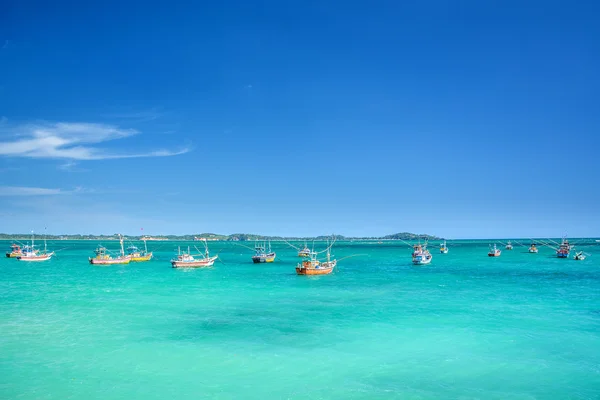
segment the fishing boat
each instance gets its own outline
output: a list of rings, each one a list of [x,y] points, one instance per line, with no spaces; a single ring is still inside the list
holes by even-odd
[[[420,243],[413,246],[412,260],[413,264],[418,265],[422,265],[429,264],[432,260],[432,256],[428,249],[427,251],[426,245],[421,245]]]
[[[586,257],[583,251],[579,251],[581,252],[577,252],[574,257],[575,260],[585,260]]]
[[[304,248],[298,251],[298,257],[304,257],[302,258],[309,257],[310,257],[311,253],[311,249],[310,251],[305,241],[305,245]]]
[[[445,254],[447,254],[449,250],[447,246],[447,244],[445,240],[441,243],[440,248],[440,253]]]
[[[501,250],[496,247],[496,244],[492,245],[494,246],[490,246],[490,251],[488,252],[488,256],[491,257],[499,257],[501,254]]]
[[[35,250],[34,235],[32,231],[32,238],[31,245],[23,246],[22,254],[16,257],[19,261],[33,262],[46,261],[51,259],[55,252],[48,252],[47,247],[46,239],[44,237],[44,250],[42,251]]]
[[[529,248],[528,251],[530,253],[538,253],[538,248],[537,248],[535,243],[532,243]]]
[[[128,264],[131,260],[131,255],[125,255],[123,244],[123,237],[119,234],[119,238],[121,249],[121,254],[117,257],[112,257],[109,252],[104,246],[100,245],[95,251],[95,256],[89,258],[90,264],[97,265],[107,265],[124,264]]]
[[[510,241],[508,241],[505,247],[506,250],[513,250],[513,246]]]
[[[572,247],[566,238],[563,238],[556,252],[558,258],[568,258]]]
[[[331,259],[331,249],[335,241],[335,237],[333,241],[330,245],[329,243],[326,251],[326,260],[321,262],[317,258],[318,252],[311,251],[309,255],[310,258],[299,263],[296,268],[296,273],[299,275],[326,275],[332,273],[337,264],[337,259]]]
[[[22,249],[21,249],[20,245],[14,243],[10,245],[11,250],[10,251],[6,253],[6,257],[11,258],[15,258],[22,255],[23,253]]]
[[[195,255],[191,254],[189,246],[187,252],[182,252],[179,246],[178,249],[178,253],[176,258],[172,259],[171,262],[173,268],[188,268],[209,267],[213,265],[218,256],[210,256],[207,244],[205,243],[205,253],[203,254],[200,253]],[[194,258],[199,257],[201,258]]]
[[[147,243],[145,239],[146,238],[143,238],[144,246],[144,250],[140,251],[137,247],[133,245],[128,247],[127,250],[132,262],[139,262],[148,261],[152,259],[153,258],[153,254],[152,252],[148,252],[147,247]]]
[[[276,252],[272,252],[270,242],[269,243],[268,251],[264,245],[258,245],[260,244],[255,245],[255,253],[252,257],[252,261],[255,263],[268,263],[273,262],[276,256]]]

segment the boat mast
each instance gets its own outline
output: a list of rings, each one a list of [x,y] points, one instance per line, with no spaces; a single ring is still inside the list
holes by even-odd
[[[47,253],[47,240],[46,227],[45,229],[44,244],[44,253]]]
[[[119,234],[120,243],[121,247],[121,256],[124,257],[124,253],[123,238],[121,234]]]

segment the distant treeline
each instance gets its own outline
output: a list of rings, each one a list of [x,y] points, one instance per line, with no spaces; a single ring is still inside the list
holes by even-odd
[[[130,240],[140,240],[145,237],[151,240],[193,241],[199,239],[227,241],[245,241],[268,240],[276,241],[280,240],[293,241],[322,241],[331,239],[332,235],[325,235],[313,237],[292,237],[268,236],[253,234],[237,233],[229,235],[223,235],[211,233],[203,233],[194,235],[147,235],[137,236],[123,235]],[[341,235],[335,235],[337,240],[437,240],[441,238],[426,234],[416,234],[404,232],[380,237],[348,237]],[[118,240],[118,234],[110,235],[87,235],[77,234],[75,235],[35,235],[39,239],[47,238],[49,240]],[[0,233],[0,240],[29,240],[32,234],[8,234]]]

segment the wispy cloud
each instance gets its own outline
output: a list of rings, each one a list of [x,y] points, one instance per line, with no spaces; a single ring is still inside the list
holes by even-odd
[[[113,125],[90,123],[61,123],[29,124],[19,126],[10,130],[19,138],[12,141],[0,141],[0,155],[18,157],[66,159],[75,160],[96,160],[146,157],[161,157],[172,156],[187,153],[191,149],[185,148],[175,150],[159,149],[141,153],[120,153],[100,148],[94,145],[105,142],[129,137],[141,133],[134,129],[123,129]]]
[[[69,193],[61,190],[62,189],[49,188],[29,187],[7,186],[0,186],[0,196],[40,196],[55,195],[66,194]]]
[[[58,188],[46,188],[34,187],[12,186],[0,186],[0,195],[5,197],[10,196],[44,196],[67,195],[91,193],[96,191],[82,187],[77,187],[71,190],[67,190]]]
[[[157,119],[165,115],[165,112],[161,111],[157,108],[151,108],[153,109],[139,111],[123,112],[118,112],[114,113],[104,114],[103,117],[107,118],[111,118],[139,122],[143,122],[152,121]]]

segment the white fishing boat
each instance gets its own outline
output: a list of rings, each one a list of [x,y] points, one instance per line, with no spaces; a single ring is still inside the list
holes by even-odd
[[[508,241],[505,247],[506,250],[513,250],[513,246],[511,242],[509,241]]]
[[[213,265],[218,256],[210,256],[207,243],[208,242],[204,241],[205,249],[205,253],[191,254],[189,246],[187,252],[182,252],[179,246],[176,258],[172,259],[171,262],[173,268],[190,268],[209,267]]]
[[[529,248],[528,251],[530,253],[538,253],[539,250],[538,249],[535,243],[532,243]]]
[[[586,256],[583,251],[580,251],[576,253],[574,257],[575,260],[579,260],[581,261],[585,260]]]
[[[420,243],[413,246],[412,260],[413,264],[418,265],[422,265],[429,264],[432,260],[432,255],[426,247],[426,244],[422,245]]]
[[[48,252],[47,247],[46,239],[44,238],[44,251],[39,251],[35,249],[34,234],[32,230],[32,238],[31,245],[24,246],[22,254],[16,257],[19,261],[33,262],[46,261],[51,259],[55,252]]]
[[[490,246],[490,251],[488,252],[488,256],[491,257],[499,257],[501,254],[501,250],[497,248],[496,244],[492,245],[494,246]]]

